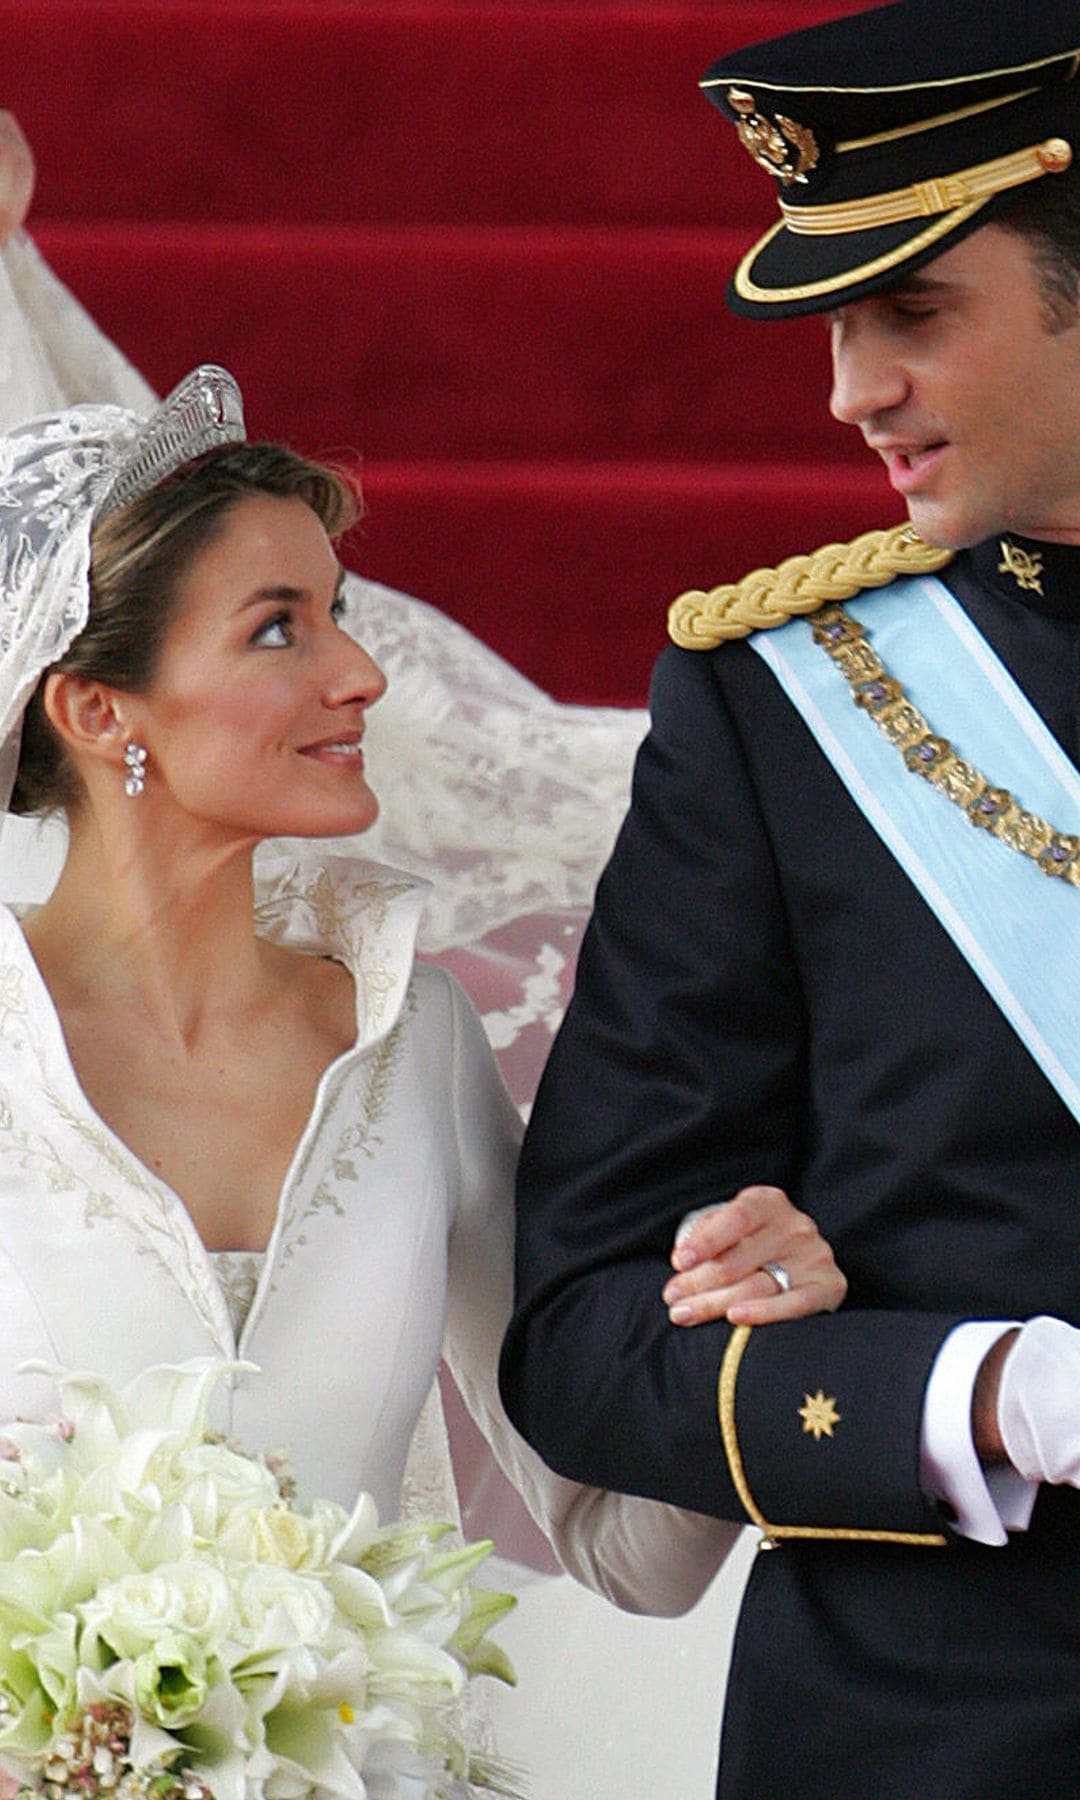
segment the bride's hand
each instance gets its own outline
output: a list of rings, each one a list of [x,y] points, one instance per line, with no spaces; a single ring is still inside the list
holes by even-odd
[[[35,171],[33,157],[28,143],[13,115],[9,111],[0,110],[0,244],[22,224],[27,214],[34,185]]]
[[[673,1324],[693,1325],[725,1317],[734,1325],[761,1325],[836,1309],[844,1298],[848,1283],[836,1264],[831,1249],[809,1217],[796,1209],[781,1189],[765,1185],[751,1185],[739,1191],[730,1201],[692,1213],[680,1228],[670,1261],[677,1272],[662,1291]]]

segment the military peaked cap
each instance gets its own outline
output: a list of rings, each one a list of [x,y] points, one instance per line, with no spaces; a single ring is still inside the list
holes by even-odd
[[[701,84],[707,96],[734,123],[743,147],[775,178],[782,217],[746,255],[732,279],[728,299],[734,310],[754,317],[826,311],[890,285],[993,217],[1003,198],[1027,182],[1080,175],[1080,53],[1080,7],[1075,0],[962,0],[903,0],[730,53],[709,69]]]

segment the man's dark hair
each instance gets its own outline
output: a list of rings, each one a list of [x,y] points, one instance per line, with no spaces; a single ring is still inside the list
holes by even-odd
[[[1003,195],[988,213],[988,220],[1025,237],[1031,248],[1040,282],[1048,328],[1057,333],[1077,323],[1080,306],[1080,173],[1074,168],[1062,176],[1049,175]]]

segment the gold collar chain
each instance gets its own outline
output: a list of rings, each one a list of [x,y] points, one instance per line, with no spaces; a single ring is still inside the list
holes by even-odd
[[[862,625],[848,615],[839,604],[827,604],[810,619],[814,640],[824,648],[850,685],[855,703],[864,709],[902,753],[908,769],[922,776],[964,812],[971,824],[986,831],[1034,861],[1045,874],[1080,887],[1080,836],[1060,832],[1040,817],[1023,809],[1007,789],[994,787],[975,767],[961,758],[947,740],[935,734],[925,718],[906,696],[899,682],[888,673],[866,636]]]

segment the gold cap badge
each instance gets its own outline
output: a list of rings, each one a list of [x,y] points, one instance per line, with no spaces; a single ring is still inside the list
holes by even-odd
[[[820,161],[820,153],[812,132],[787,116],[777,114],[774,121],[759,111],[754,95],[739,88],[730,88],[727,94],[728,102],[737,115],[736,125],[740,141],[758,164],[780,179],[783,186],[806,182],[808,174]]]

